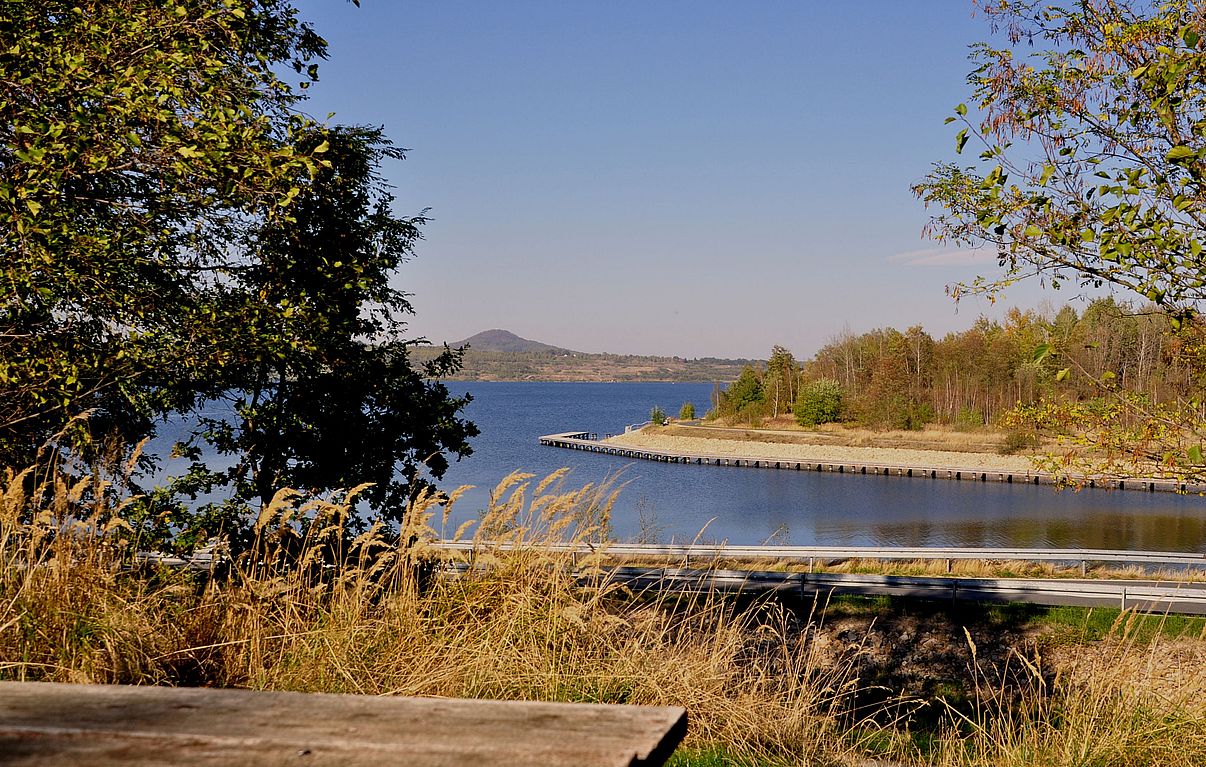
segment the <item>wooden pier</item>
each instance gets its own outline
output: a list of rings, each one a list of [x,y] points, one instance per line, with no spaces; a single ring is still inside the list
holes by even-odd
[[[581,450],[632,459],[681,464],[821,472],[857,475],[867,475],[1017,484],[1044,485],[1057,485],[1057,478],[1050,473],[1035,471],[1016,472],[971,468],[931,467],[896,464],[804,460],[651,450],[598,441],[596,434],[588,432],[566,432],[539,437],[540,444],[559,448]],[[1155,492],[1206,494],[1206,485],[1151,478],[1089,478],[1083,485],[1088,487]]]

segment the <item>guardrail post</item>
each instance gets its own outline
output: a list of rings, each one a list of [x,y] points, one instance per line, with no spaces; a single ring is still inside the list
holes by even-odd
[[[946,573],[948,574],[952,573],[952,560],[948,558],[946,561]]]
[[[1087,576],[1087,563],[1085,560],[1081,560],[1080,564],[1080,568],[1082,577]]]
[[[809,556],[808,567],[808,572],[813,574],[814,568],[814,558]]]
[[[1127,591],[1124,585],[1121,590],[1121,610],[1124,611],[1127,609]]]

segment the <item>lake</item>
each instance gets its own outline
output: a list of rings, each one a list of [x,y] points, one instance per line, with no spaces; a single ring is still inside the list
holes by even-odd
[[[442,484],[446,489],[467,483],[476,486],[458,504],[455,519],[470,519],[488,503],[489,490],[511,471],[520,470],[542,476],[564,466],[570,469],[567,488],[618,476],[626,484],[614,509],[613,526],[617,538],[630,539],[656,531],[659,542],[726,541],[735,544],[851,545],[1079,547],[1206,552],[1206,498],[1171,494],[1088,489],[1077,492],[1036,486],[657,463],[541,446],[537,440],[540,435],[573,430],[614,433],[646,419],[654,404],[675,415],[683,402],[692,401],[700,414],[709,407],[711,384],[628,383],[454,382],[448,386],[455,393],[469,392],[474,398],[466,413],[482,429],[472,456],[452,465]]]

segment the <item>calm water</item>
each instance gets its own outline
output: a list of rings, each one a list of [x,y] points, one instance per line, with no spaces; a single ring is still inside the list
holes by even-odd
[[[1206,551],[1206,498],[1105,490],[1057,491],[1048,487],[720,467],[657,463],[540,446],[538,436],[563,431],[623,432],[625,425],[645,420],[654,404],[673,414],[685,400],[694,402],[699,413],[707,408],[712,387],[706,384],[452,383],[449,389],[474,395],[467,415],[482,429],[473,456],[451,466],[443,484],[449,488],[468,483],[477,487],[460,501],[457,517],[466,520],[487,504],[489,489],[513,469],[544,475],[560,467],[570,467],[569,487],[603,480],[618,473],[627,484],[616,507],[612,524],[619,539],[636,537],[644,529],[659,528],[661,542],[700,539],[750,545],[767,541],[800,545],[927,545],[1073,547]]]

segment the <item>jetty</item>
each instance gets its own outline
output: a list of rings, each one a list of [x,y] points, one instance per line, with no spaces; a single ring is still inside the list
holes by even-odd
[[[844,461],[794,460],[753,456],[742,456],[684,452],[631,447],[599,440],[596,432],[575,431],[540,436],[540,445],[612,455],[628,459],[680,464],[797,471],[810,471],[864,476],[871,475],[895,477],[1039,485],[1056,485],[1061,481],[1053,474],[1036,470],[1018,471],[1003,471],[978,468],[934,467],[914,465]],[[1156,478],[1118,478],[1091,477],[1084,479],[1083,487],[1189,494],[1206,494],[1206,484],[1181,482]]]

